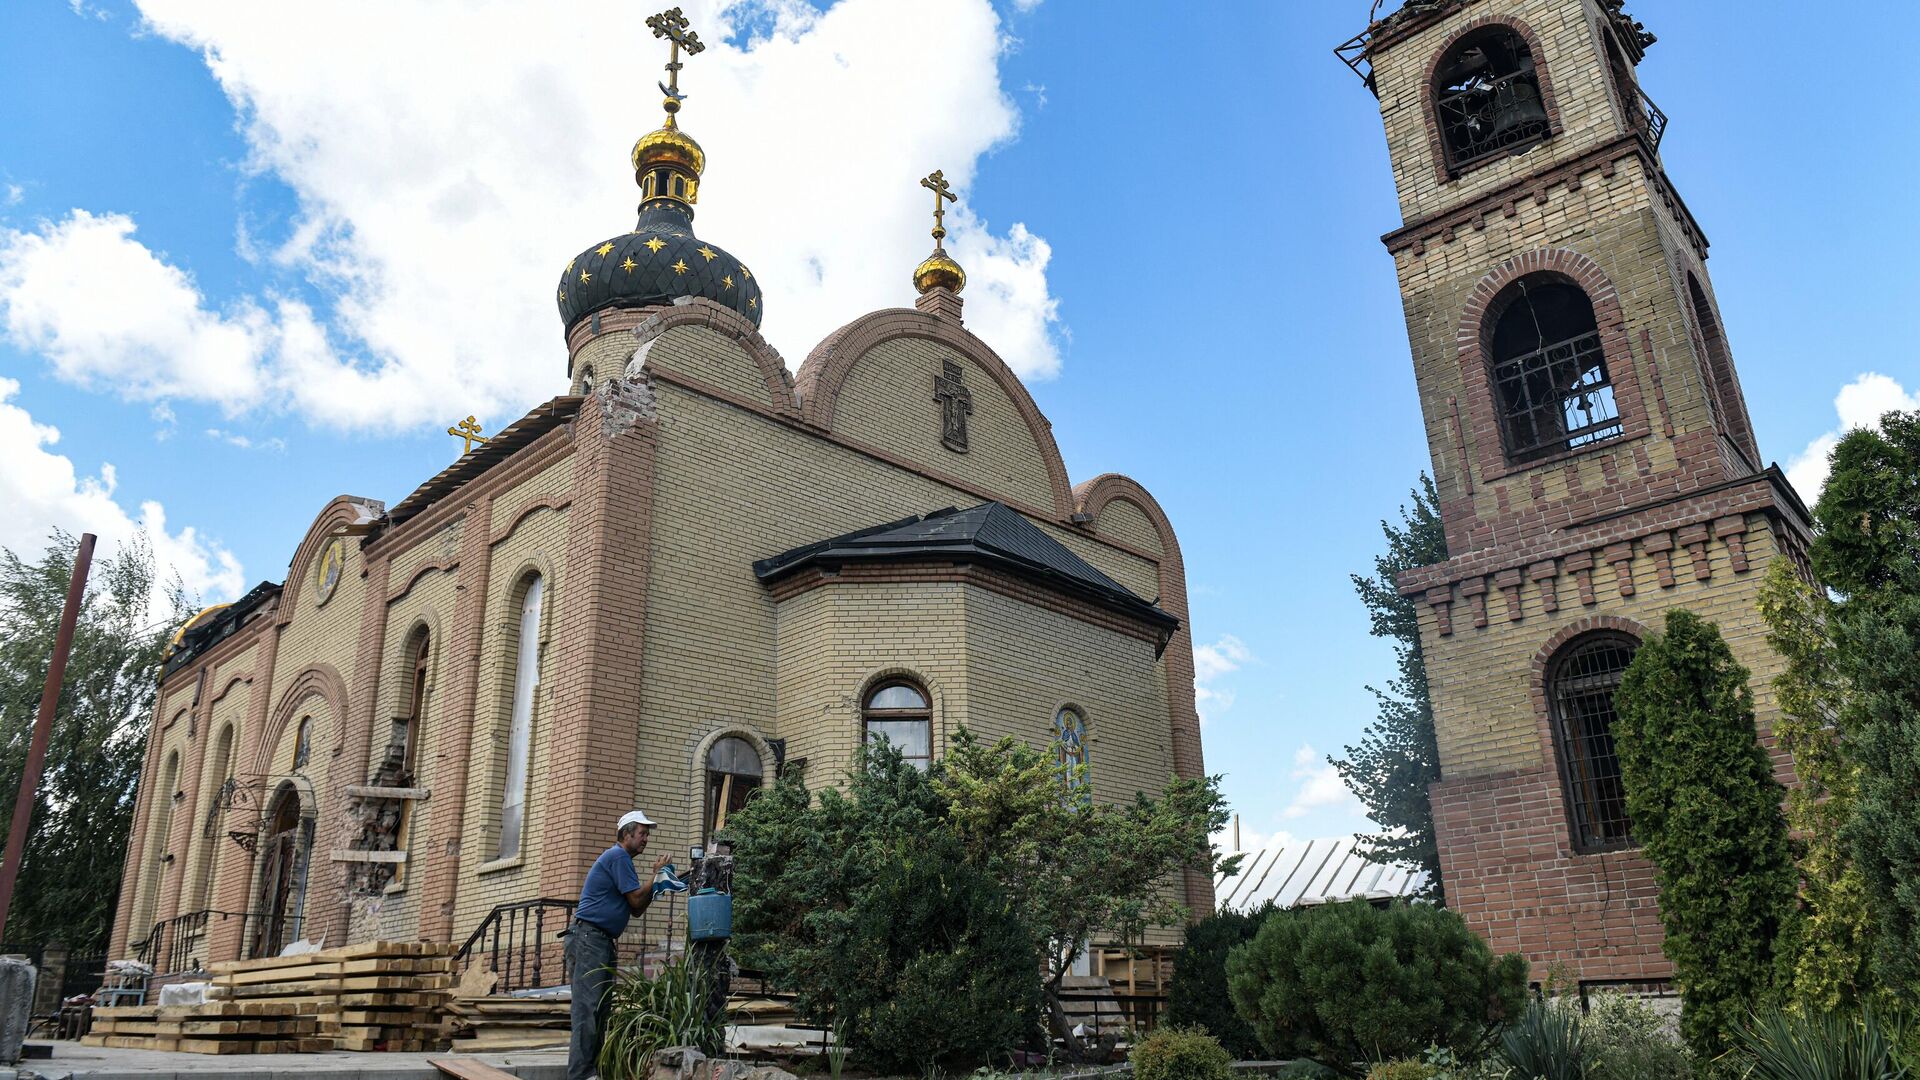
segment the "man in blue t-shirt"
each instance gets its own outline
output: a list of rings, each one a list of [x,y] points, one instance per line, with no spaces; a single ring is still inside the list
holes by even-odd
[[[615,943],[627,927],[631,915],[642,913],[650,905],[655,889],[649,884],[641,883],[632,861],[644,851],[655,823],[637,809],[623,816],[617,824],[617,843],[597,858],[586,878],[567,937],[566,954],[572,970],[571,1031],[568,1080],[586,1080],[594,1075],[605,1029],[616,958]],[[655,875],[667,864],[668,857],[662,854],[652,866]]]

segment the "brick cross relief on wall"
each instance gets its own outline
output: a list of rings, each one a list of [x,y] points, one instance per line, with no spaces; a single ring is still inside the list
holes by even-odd
[[[963,373],[960,365],[951,360],[942,360],[943,372],[934,377],[934,401],[941,405],[941,435],[943,444],[950,450],[963,453],[968,452],[968,417],[973,409],[971,391],[963,384]]]

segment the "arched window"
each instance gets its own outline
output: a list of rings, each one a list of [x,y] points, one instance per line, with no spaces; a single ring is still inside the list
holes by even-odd
[[[280,785],[264,817],[265,832],[258,842],[257,857],[261,862],[259,885],[253,910],[248,956],[276,956],[286,945],[299,938],[314,830],[314,820],[304,813],[297,790],[291,782]]]
[[[582,370],[580,378],[580,388],[578,392],[581,396],[587,396],[592,394],[595,386],[595,378],[593,370],[589,367]]]
[[[727,736],[716,740],[708,750],[705,766],[705,826],[708,839],[723,830],[729,817],[744,806],[751,794],[763,785],[762,759],[751,743],[737,736]]]
[[[519,854],[524,819],[535,695],[539,684],[540,630],[544,592],[543,578],[535,573],[528,580],[521,599],[515,657],[515,672],[502,801],[502,811],[497,858],[509,858]]]
[[[1703,379],[1709,390],[1709,401],[1721,429],[1736,449],[1748,472],[1757,471],[1757,448],[1754,443],[1743,399],[1723,332],[1702,286],[1692,272],[1687,272],[1686,279],[1695,335],[1695,346],[1704,368]]]
[[[871,743],[883,738],[900,752],[908,763],[923,771],[930,766],[932,755],[931,710],[925,691],[910,682],[897,680],[881,684],[869,693],[863,709],[866,742]]]
[[[226,838],[220,827],[222,794],[231,778],[231,761],[234,730],[231,724],[223,726],[215,742],[215,748],[208,760],[208,767],[201,789],[209,792],[205,824],[201,831],[195,871],[195,883],[191,910],[208,909],[218,870],[220,852],[225,845]]]
[[[1550,456],[1620,435],[1623,429],[1591,300],[1581,288],[1553,274],[1532,274],[1510,283],[1489,307],[1490,377],[1506,455],[1510,461],[1520,463]]]
[[[292,768],[297,771],[305,766],[310,759],[311,743],[311,716],[302,716],[297,724],[293,754]]]
[[[1575,848],[1585,850],[1622,846],[1631,842],[1620,767],[1611,729],[1616,716],[1613,696],[1639,643],[1623,633],[1601,632],[1580,637],[1561,649],[1549,663],[1546,687],[1554,737],[1571,818],[1571,832]]]
[[[1533,54],[1525,38],[1510,26],[1491,25],[1460,38],[1437,67],[1433,90],[1439,128],[1450,175],[1459,175],[1467,166],[1503,154],[1516,153],[1546,138],[1552,131]]]
[[[1056,760],[1067,770],[1065,782],[1070,791],[1087,788],[1090,782],[1089,772],[1090,760],[1085,716],[1073,706],[1065,706],[1057,712],[1054,723]]]
[[[172,859],[170,852],[174,794],[178,788],[180,763],[179,751],[171,751],[167,757],[163,771],[164,781],[150,796],[150,825],[146,848],[147,872],[141,885],[135,920],[129,928],[129,938],[145,939],[157,920],[157,906],[165,869]]]

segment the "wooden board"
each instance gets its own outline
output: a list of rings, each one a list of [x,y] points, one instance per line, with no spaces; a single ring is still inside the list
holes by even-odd
[[[486,1063],[464,1058],[430,1058],[428,1063],[447,1075],[460,1080],[520,1080],[516,1076]]]

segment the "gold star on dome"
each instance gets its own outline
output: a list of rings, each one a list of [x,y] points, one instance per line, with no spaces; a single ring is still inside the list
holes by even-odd
[[[578,277],[582,283],[590,283],[592,274],[583,270]]]
[[[666,243],[656,236],[646,241],[645,246],[652,252],[657,253],[666,246]]]
[[[707,261],[711,261],[718,256],[710,247],[703,245],[696,251]]]
[[[558,296],[560,302],[564,302],[566,299],[566,295],[564,289],[560,289]]]
[[[723,277],[723,283],[727,289],[732,289],[734,286],[734,282],[732,277],[730,275]]]
[[[739,269],[743,279],[751,279],[752,275],[748,269],[743,266]]]
[[[628,255],[624,260],[621,266],[624,270],[630,273],[639,265]]]
[[[757,297],[749,298],[749,304],[750,308],[757,309]]]
[[[687,272],[689,268],[684,260],[678,260],[671,268],[678,274],[683,274]]]
[[[599,248],[595,249],[597,254],[604,257],[610,253],[613,249],[614,245],[610,241],[604,243]]]
[[[570,260],[566,268],[565,272],[571,272],[577,260]]]

